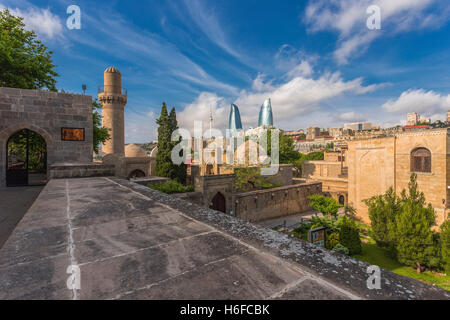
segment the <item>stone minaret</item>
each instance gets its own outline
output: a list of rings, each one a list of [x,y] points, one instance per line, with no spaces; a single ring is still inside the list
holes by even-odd
[[[104,88],[103,92],[99,92],[99,100],[102,105],[103,126],[111,129],[110,134],[112,138],[103,145],[102,150],[105,154],[124,154],[124,108],[127,101],[127,95],[122,93],[121,76],[120,71],[113,67],[108,67],[104,73]]]

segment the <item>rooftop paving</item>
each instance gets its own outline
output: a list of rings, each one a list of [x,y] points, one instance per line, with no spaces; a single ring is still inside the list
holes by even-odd
[[[382,270],[382,288],[378,290],[367,289],[367,264],[343,255],[326,250],[276,232],[156,191],[128,181],[115,178],[54,179],[49,182],[0,251],[0,299],[367,299],[450,299],[450,294],[444,290]],[[67,289],[68,269],[72,264],[80,267],[81,283],[80,289]]]

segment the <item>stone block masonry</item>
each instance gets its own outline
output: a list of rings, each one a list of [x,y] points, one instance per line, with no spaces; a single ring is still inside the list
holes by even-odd
[[[92,101],[92,97],[83,95],[51,92],[0,87],[0,186],[5,186],[6,172],[6,151],[8,139],[15,133],[23,129],[29,129],[39,134],[45,139],[47,146],[47,169],[54,163],[63,162],[92,162],[93,144]],[[79,128],[84,129],[85,141],[62,141],[62,128]]]
[[[309,183],[293,185],[270,189],[242,193],[234,195],[234,212],[237,217],[250,222],[256,222],[268,219],[300,213],[311,209],[309,203],[308,196],[322,193],[322,183]]]

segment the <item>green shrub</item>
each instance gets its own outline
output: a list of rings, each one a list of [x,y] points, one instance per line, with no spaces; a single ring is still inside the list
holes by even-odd
[[[309,201],[310,199],[309,205],[314,209],[320,212],[324,215],[328,215],[328,214],[336,218],[340,206],[339,202],[334,199],[330,197],[326,197],[322,195],[318,194],[316,194],[308,197]]]
[[[359,232],[359,228],[355,222],[355,221],[345,216],[343,216],[341,224],[339,234],[339,238],[340,244],[348,248],[350,255],[358,254],[362,252],[362,248],[361,243]]]
[[[152,189],[160,191],[167,194],[179,193],[190,192],[194,190],[194,187],[191,185],[185,186],[182,184],[178,182],[173,180],[169,180],[162,183],[156,184],[149,184],[148,187]]]
[[[441,226],[440,240],[441,246],[441,251],[442,261],[443,267],[447,274],[450,274],[450,220],[446,220]]]
[[[337,233],[331,233],[328,237],[327,235],[326,244],[326,248],[331,249],[333,249],[338,243],[339,245],[339,234]]]
[[[348,248],[339,243],[331,250],[347,255],[349,255],[350,252]]]

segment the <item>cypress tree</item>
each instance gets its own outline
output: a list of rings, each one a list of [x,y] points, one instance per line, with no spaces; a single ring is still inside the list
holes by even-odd
[[[155,121],[159,125],[158,130],[158,151],[156,159],[156,165],[155,170],[157,176],[166,177],[177,181],[181,183],[185,183],[186,177],[186,164],[176,165],[172,163],[171,156],[172,149],[181,141],[181,136],[179,141],[171,141],[172,134],[178,127],[175,108],[171,108],[170,115],[167,111],[167,108],[165,102],[163,102],[160,117]]]

